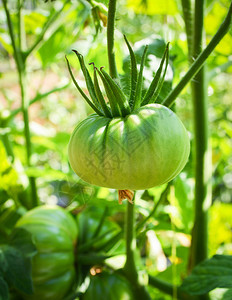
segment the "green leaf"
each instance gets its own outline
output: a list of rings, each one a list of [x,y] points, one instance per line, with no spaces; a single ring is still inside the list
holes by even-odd
[[[8,265],[5,259],[4,253],[2,249],[0,247],[0,274],[1,274],[7,270]]]
[[[173,204],[177,210],[175,213],[171,213],[172,220],[176,227],[183,230],[187,233],[190,233],[193,225],[193,219],[194,191],[194,183],[192,182],[192,178],[187,178],[179,176],[175,179],[175,196],[173,200],[172,198]]]
[[[204,261],[195,267],[192,272],[188,277],[184,279],[181,289],[190,295],[200,295],[205,294],[212,290],[216,288],[232,288],[232,256],[222,255],[216,255],[209,259]]]
[[[8,35],[4,33],[1,33],[0,38],[0,42],[2,46],[9,54],[13,54],[13,48],[10,42],[9,41]]]
[[[223,296],[222,300],[231,300],[232,298],[232,289],[228,289],[223,295]]]
[[[0,300],[8,300],[9,298],[8,286],[4,279],[1,276],[0,279]]]
[[[31,275],[31,261],[29,258],[25,258],[21,251],[20,251],[15,248],[10,246],[6,246],[4,250],[4,255],[6,260],[8,264],[8,268],[4,274],[4,276],[6,280],[10,285],[27,294],[32,294],[33,292],[33,285]]]
[[[42,168],[30,167],[25,170],[27,175],[30,177],[30,176],[37,177],[42,177],[47,180],[53,181],[54,180],[65,180],[63,179],[67,178],[67,174],[59,170],[57,170],[50,168]]]
[[[30,257],[34,256],[37,252],[37,250],[35,244],[33,243],[32,234],[26,230],[22,228],[15,228],[10,237],[9,244],[11,246],[22,252],[25,257]]]
[[[38,12],[34,11],[30,12],[32,13],[27,14],[24,16],[24,20],[25,28],[27,32],[27,34],[32,34],[36,35],[44,26],[47,19],[46,16]]]
[[[26,211],[25,207],[21,206],[20,206],[16,208],[14,204],[12,202],[12,205],[8,207],[5,208],[0,214],[0,221],[2,234],[4,232],[6,236],[10,235],[16,223],[21,216],[26,213]]]

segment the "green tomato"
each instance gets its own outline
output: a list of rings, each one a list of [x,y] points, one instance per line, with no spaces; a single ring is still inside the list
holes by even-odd
[[[127,280],[127,279],[115,273],[111,273],[104,271],[103,272],[94,276],[91,276],[90,280],[90,284],[87,290],[83,296],[82,295],[81,300],[100,300],[104,299],[111,300],[132,300],[134,299],[130,285]]]
[[[73,169],[80,178],[89,183],[94,185],[122,190],[126,189],[135,190],[146,189],[163,184],[170,181],[179,174],[185,165],[188,159],[190,150],[190,144],[188,134],[184,126],[176,114],[166,107],[158,104],[150,104],[141,107],[132,113],[124,117],[109,118],[93,114],[88,117],[77,125],[71,137],[68,150],[70,163]]]
[[[74,252],[77,239],[77,226],[71,215],[62,208],[55,206],[42,206],[33,209],[27,213],[18,221],[16,226],[24,228],[31,233],[38,252],[33,258],[32,263],[32,277],[34,289],[34,294],[29,296],[25,296],[25,299],[35,300],[39,299],[48,300],[62,300],[71,288],[75,278],[74,258]]]

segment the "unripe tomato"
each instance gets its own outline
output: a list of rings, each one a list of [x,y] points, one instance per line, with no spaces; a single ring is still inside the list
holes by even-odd
[[[110,118],[93,114],[88,117],[76,126],[69,143],[69,158],[71,166],[78,176],[88,183],[100,186],[122,190],[126,189],[135,190],[146,189],[163,184],[171,180],[180,173],[188,160],[190,149],[190,144],[188,134],[184,126],[176,114],[166,107],[159,104],[149,104],[139,108],[127,116]]]
[[[33,209],[24,215],[17,223],[17,227],[22,227],[31,233],[38,252],[33,258],[32,263],[32,277],[34,289],[34,294],[29,296],[25,296],[25,299],[35,300],[39,299],[48,300],[62,300],[72,286],[75,277],[74,258],[74,252],[77,239],[77,227],[75,222],[71,215],[62,208],[57,206],[42,206]]]
[[[134,299],[130,285],[126,278],[123,277],[115,273],[111,273],[104,271],[99,274],[94,275],[96,276],[91,276],[90,281],[89,287],[85,293],[81,298],[81,300],[101,300],[105,299],[110,300],[132,300]]]

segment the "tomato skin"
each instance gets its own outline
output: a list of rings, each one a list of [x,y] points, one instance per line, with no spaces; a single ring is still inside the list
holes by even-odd
[[[134,299],[133,295],[132,290],[126,278],[122,277],[122,276],[115,273],[111,273],[104,271],[103,272],[94,276],[91,276],[90,280],[90,284],[87,290],[83,296],[81,296],[81,300],[100,300],[104,299],[111,300],[132,300]]]
[[[24,296],[25,299],[38,300],[36,299],[53,300],[62,300],[72,286],[75,277],[74,258],[74,251],[77,238],[77,227],[75,222],[71,215],[62,208],[55,206],[44,206],[46,205],[32,209],[32,210],[27,213],[18,221],[16,226],[24,228],[31,233],[38,252],[33,258],[32,263],[32,277],[34,289],[34,294],[29,296]]]
[[[127,189],[135,190],[146,189],[162,184],[171,180],[178,175],[185,165],[188,159],[190,150],[190,144],[188,135],[184,126],[175,113],[166,107],[159,104],[149,104],[138,109],[133,113],[124,117],[115,118],[111,119],[93,114],[88,117],[77,125],[70,139],[68,152],[70,164],[78,176],[88,183],[100,186],[122,190]]]

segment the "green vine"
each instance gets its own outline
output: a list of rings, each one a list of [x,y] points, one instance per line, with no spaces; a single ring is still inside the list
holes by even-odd
[[[39,95],[30,101],[29,100],[27,90],[27,66],[26,62],[28,57],[32,54],[33,51],[43,44],[45,34],[52,25],[57,19],[65,7],[69,2],[68,0],[64,3],[60,10],[59,10],[49,18],[42,31],[32,46],[28,49],[26,49],[26,38],[23,15],[23,7],[24,1],[20,0],[17,0],[17,11],[18,31],[18,35],[15,34],[12,22],[10,11],[8,7],[8,0],[3,0],[3,7],[5,12],[9,34],[11,42],[13,49],[13,54],[16,65],[18,75],[18,79],[20,88],[21,100],[21,107],[13,111],[9,116],[6,121],[7,122],[17,114],[22,111],[24,123],[24,132],[26,148],[26,152],[27,166],[30,167],[31,165],[32,146],[31,141],[31,137],[29,123],[29,115],[28,111],[29,105],[39,100],[50,93],[48,92],[43,95]],[[29,177],[30,186],[31,192],[31,199],[28,205],[30,208],[38,205],[39,203],[37,193],[36,181],[34,177]],[[7,142],[9,145],[9,138]]]
[[[115,22],[116,6],[117,0],[109,0],[108,12],[107,27],[107,45],[108,55],[109,69],[110,75],[113,79],[117,79],[118,77],[116,62],[115,58],[114,47],[114,36]]]
[[[128,200],[127,205],[127,210],[125,223],[126,241],[126,261],[124,266],[123,271],[125,275],[131,284],[134,294],[134,299],[137,300],[150,300],[151,298],[144,285],[139,282],[139,276],[136,265],[135,258],[136,245],[135,222],[135,204],[131,204]]]
[[[208,210],[211,204],[211,154],[209,142],[208,123],[207,83],[205,77],[206,67],[204,66],[199,71],[192,82],[192,96],[194,112],[194,124],[195,146],[195,217],[192,235],[192,242],[190,254],[190,270],[192,268],[207,258],[208,254]],[[205,1],[200,0],[196,0],[195,5],[194,36],[192,53],[193,57],[197,57],[202,50],[202,45],[204,41],[204,27],[203,23],[204,19],[204,9]],[[209,295],[203,295],[198,297],[198,299],[205,300],[209,299]]]

